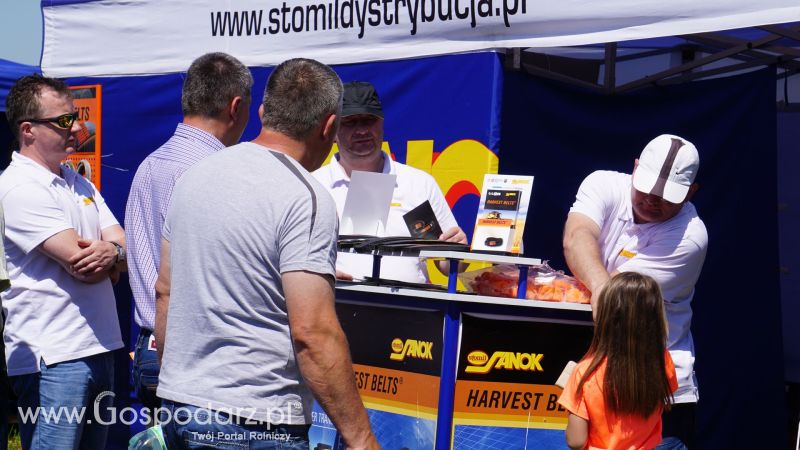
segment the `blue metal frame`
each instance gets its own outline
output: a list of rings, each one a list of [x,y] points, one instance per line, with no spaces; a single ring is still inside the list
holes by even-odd
[[[457,366],[458,340],[460,324],[460,310],[451,302],[446,308],[444,319],[442,363],[441,370],[437,422],[435,444],[436,449],[449,449],[450,445],[455,387],[456,371]],[[457,293],[458,270],[461,259],[449,258],[448,292]]]
[[[379,279],[380,279],[381,263],[382,256],[378,254],[373,254],[373,258],[372,277],[373,279],[378,281],[378,284],[380,284]]]
[[[451,445],[452,423],[455,387],[461,313],[455,304],[450,303],[447,307],[444,319],[444,331],[441,374],[440,381],[437,422],[435,438],[435,449],[440,450],[450,449]]]
[[[435,450],[449,450],[451,446],[453,411],[456,377],[457,361],[462,308],[451,302],[447,304],[444,320],[444,333],[438,409],[435,445]],[[461,259],[457,258],[448,258],[449,265],[448,282],[448,293],[457,293],[458,271]],[[527,280],[529,265],[519,264],[519,277],[517,298],[525,299],[527,290]],[[376,258],[376,265],[380,264],[380,260]]]
[[[519,269],[519,276],[517,298],[520,299],[525,299],[527,290],[527,279],[528,275],[529,267],[528,265],[516,265]]]

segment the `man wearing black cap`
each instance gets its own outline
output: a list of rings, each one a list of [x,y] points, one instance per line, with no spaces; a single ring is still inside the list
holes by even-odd
[[[373,84],[357,81],[344,84],[342,119],[336,139],[339,150],[329,164],[314,172],[314,176],[327,188],[335,200],[340,219],[349,187],[350,177],[353,170],[393,174],[397,176],[388,220],[384,232],[385,236],[410,236],[409,232],[403,219],[403,215],[428,200],[444,233],[438,239],[452,242],[467,243],[466,235],[458,225],[441,191],[433,177],[422,171],[394,161],[382,150],[384,117],[381,103]],[[412,282],[428,282],[428,276],[425,264],[416,258],[404,257],[384,257],[382,263],[382,273],[393,279]],[[362,277],[371,274],[372,258],[367,255],[340,253],[337,260],[337,276],[341,278]]]

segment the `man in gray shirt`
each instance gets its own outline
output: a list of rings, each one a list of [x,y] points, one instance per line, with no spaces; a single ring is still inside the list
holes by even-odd
[[[278,65],[269,78],[260,110],[263,128],[256,140],[213,154],[188,170],[177,184],[165,222],[157,292],[155,332],[157,345],[163,358],[158,391],[166,410],[164,430],[169,447],[248,445],[250,449],[271,448],[307,448],[312,399],[316,398],[339,430],[348,448],[379,448],[356,389],[347,342],[335,313],[333,282],[335,271],[337,224],[335,204],[329,194],[308,172],[319,167],[330,151],[337,130],[343,88],[337,75],[328,67],[313,60],[293,59]]]

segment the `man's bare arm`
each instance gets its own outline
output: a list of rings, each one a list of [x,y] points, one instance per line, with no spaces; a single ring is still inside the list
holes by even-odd
[[[596,223],[586,216],[579,213],[570,213],[566,222],[563,237],[563,246],[565,258],[568,266],[573,275],[581,281],[592,293],[591,302],[594,316],[596,309],[596,302],[600,291],[611,276],[603,265],[599,244],[600,230]]]
[[[156,311],[154,331],[158,360],[160,365],[163,354],[165,340],[167,321],[167,315],[169,306],[171,285],[170,258],[170,242],[162,238],[161,245],[161,250],[159,274],[155,285],[156,297]]]
[[[81,239],[74,229],[70,228],[59,232],[51,236],[41,243],[39,247],[43,253],[57,262],[74,278],[85,283],[96,283],[107,278],[108,274],[107,270],[103,270],[93,271],[89,273],[82,273],[74,269],[71,261],[74,256],[83,250],[78,243]],[[107,243],[108,246],[114,247],[113,244]],[[116,247],[113,252],[116,253]]]
[[[454,242],[462,244],[469,244],[465,232],[460,227],[456,226],[445,231],[439,238],[440,241]],[[449,276],[449,261],[445,260],[439,260],[434,263],[439,271],[439,272],[446,276]],[[459,264],[458,272],[464,272],[468,266],[468,264],[463,262]]]
[[[289,321],[294,349],[302,376],[317,400],[331,419],[341,434],[349,449],[375,449],[380,448],[371,430],[368,417],[357,390],[347,340],[335,313],[333,280],[322,275],[303,271],[294,271],[282,274],[283,289],[285,294]]]
[[[125,236],[123,228],[117,224],[101,230],[101,240],[87,239],[79,239],[77,243],[81,250],[77,253],[70,257],[69,261],[75,271],[84,275],[88,275],[98,272],[111,272],[118,273],[127,270],[127,264],[123,261],[117,261],[118,252],[117,247],[111,242],[115,242],[125,248]]]

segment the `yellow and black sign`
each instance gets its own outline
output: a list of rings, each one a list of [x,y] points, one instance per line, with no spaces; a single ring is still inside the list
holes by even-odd
[[[441,363],[443,313],[439,311],[426,311],[336,302],[337,313],[349,341],[357,387],[366,406],[372,409],[435,420],[438,409]]]
[[[337,302],[336,307],[338,316],[349,342],[353,362],[357,364],[423,374],[439,377],[441,368],[443,313],[439,311],[425,311],[401,308]]]
[[[530,353],[499,351],[495,351],[490,358],[485,352],[478,350],[470,352],[467,356],[467,360],[469,364],[465,369],[465,373],[476,373],[483,374],[488,373],[494,369],[502,370],[544,371],[540,362],[544,355],[540,353]]]
[[[432,350],[433,342],[423,341],[412,339],[407,339],[404,341],[398,337],[392,340],[391,346],[392,352],[390,356],[390,360],[403,361],[406,357],[413,358],[432,360]]]
[[[487,193],[484,209],[490,209],[508,211],[515,211],[519,208],[520,194],[520,190],[501,190],[489,189]]]
[[[454,426],[466,425],[482,427],[541,428],[547,429],[562,428],[566,425],[567,412],[556,403],[562,390],[554,385],[568,361],[580,359],[586,351],[591,340],[592,328],[589,324],[580,324],[525,320],[509,317],[501,320],[473,316],[465,314],[462,318],[462,329],[454,403]],[[480,433],[472,427],[472,433]],[[494,433],[500,432],[493,428]]]

